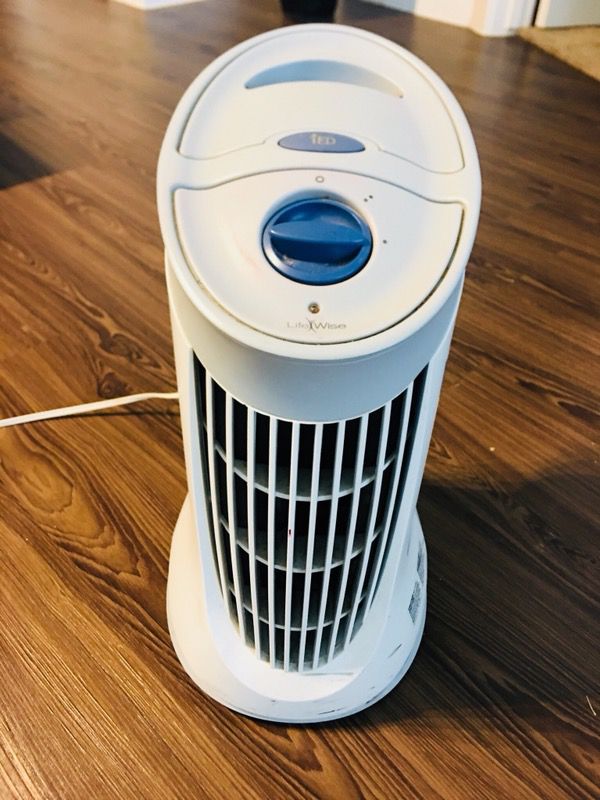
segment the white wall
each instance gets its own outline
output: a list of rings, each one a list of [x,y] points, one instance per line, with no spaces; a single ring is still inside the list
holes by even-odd
[[[516,28],[532,24],[536,0],[368,0],[371,2],[451,24],[470,28],[483,35],[492,36],[501,36],[510,35]]]
[[[540,0],[535,22],[536,27],[553,27],[587,25],[600,25],[600,0]]]

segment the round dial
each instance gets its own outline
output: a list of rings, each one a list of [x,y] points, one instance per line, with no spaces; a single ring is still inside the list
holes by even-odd
[[[271,218],[263,230],[263,249],[267,258],[273,267],[284,276],[298,282],[313,285],[327,285],[344,281],[359,272],[368,261],[372,248],[372,237],[368,225],[353,209],[338,201],[326,198],[312,198],[294,202],[280,209]]]

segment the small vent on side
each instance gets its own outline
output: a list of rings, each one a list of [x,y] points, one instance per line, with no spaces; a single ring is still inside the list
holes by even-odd
[[[425,369],[401,395],[363,416],[333,423],[303,423],[286,421],[257,412],[236,400],[214,381],[197,359],[195,373],[203,488],[209,519],[209,532],[216,571],[226,607],[243,640],[263,660],[282,670],[303,671],[317,668],[341,653],[359,630],[376,595],[403,494],[417,428],[426,373]]]

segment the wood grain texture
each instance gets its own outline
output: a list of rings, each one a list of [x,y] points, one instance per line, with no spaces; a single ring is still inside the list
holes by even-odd
[[[343,4],[338,19],[382,34],[410,48],[442,75],[466,110],[480,151],[484,184],[481,224],[469,271],[419,504],[430,553],[429,613],[423,645],[407,678],[378,705],[348,720],[306,728],[264,724],[237,716],[202,695],[185,676],[170,646],[164,606],[169,540],[186,487],[176,403],[44,423],[0,431],[0,797],[39,800],[98,798],[417,798],[421,800],[597,798],[599,767],[598,548],[598,247],[599,85],[519,39],[487,40],[465,31],[352,1]],[[215,0],[149,13],[98,0],[2,0],[0,21],[0,417],[142,390],[172,390],[175,378],[153,184],[157,155],[166,123],[183,89],[205,65],[231,45],[282,23],[276,0]]]

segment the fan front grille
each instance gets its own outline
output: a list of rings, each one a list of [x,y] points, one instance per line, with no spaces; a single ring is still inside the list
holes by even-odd
[[[360,627],[374,599],[385,564],[396,519],[400,507],[421,406],[426,368],[403,393],[371,413],[334,423],[303,423],[286,421],[257,412],[237,401],[213,380],[198,359],[194,360],[202,472],[212,549],[220,587],[230,615],[245,642],[255,650],[257,656],[275,668],[302,672],[320,667],[346,648]]]

